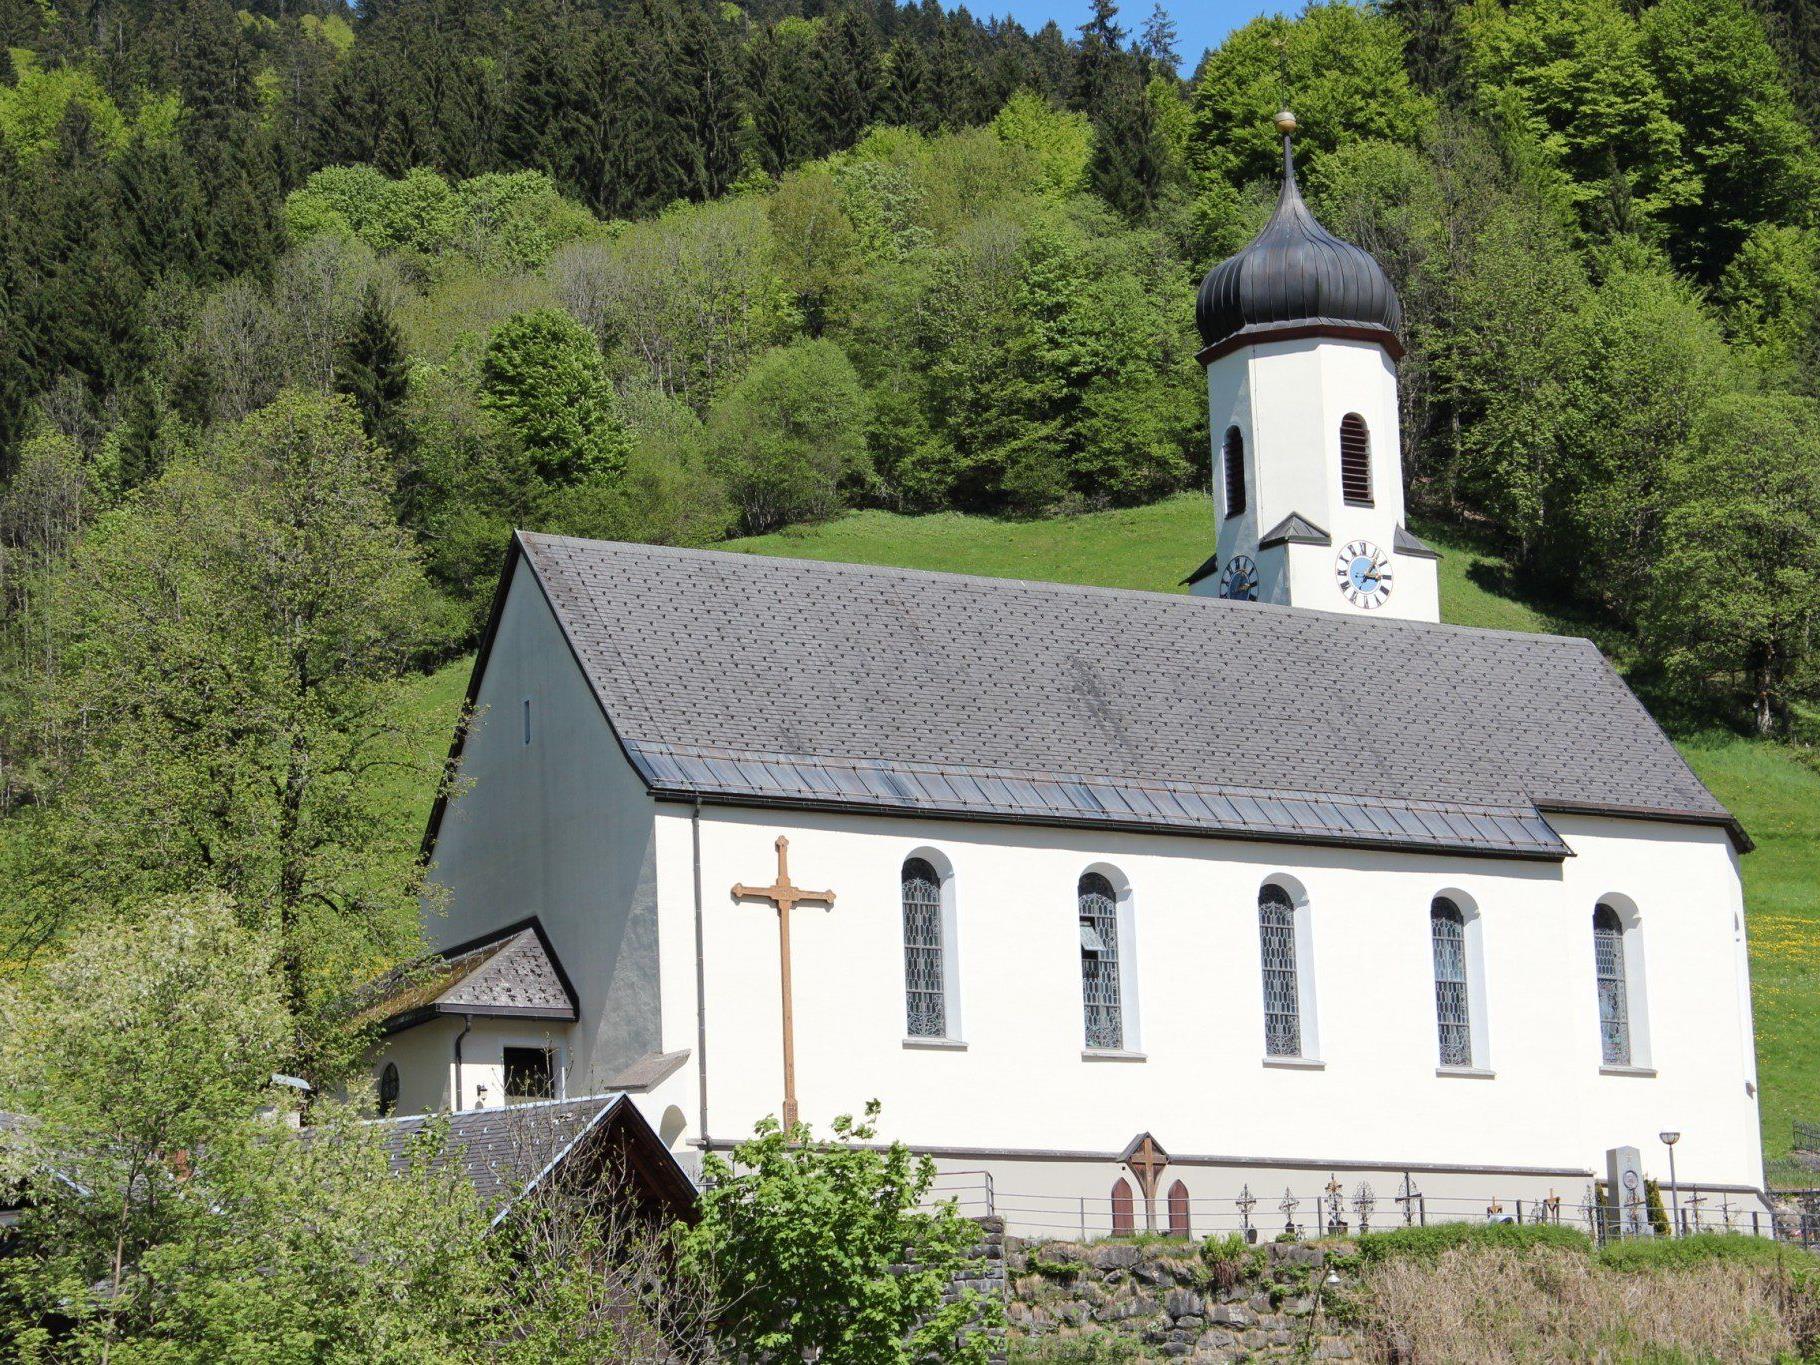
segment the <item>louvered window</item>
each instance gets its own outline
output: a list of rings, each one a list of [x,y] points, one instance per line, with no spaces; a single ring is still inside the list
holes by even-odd
[[[1362,417],[1355,413],[1349,413],[1342,419],[1340,432],[1342,489],[1344,500],[1350,504],[1369,506],[1373,504],[1369,431]]]
[[[907,859],[902,869],[902,906],[906,981],[907,1033],[911,1037],[946,1037],[945,973],[940,879],[931,864],[920,858]]]
[[[1237,425],[1227,428],[1223,444],[1223,456],[1227,517],[1239,516],[1247,509],[1243,436]]]
[[[1272,883],[1261,888],[1259,907],[1267,1056],[1301,1056],[1300,1008],[1294,906],[1287,890]]]
[[[1632,1052],[1628,1006],[1628,993],[1623,936],[1625,931],[1617,912],[1606,904],[1596,906],[1593,920],[1596,978],[1599,1003],[1602,1056],[1605,1065],[1626,1066],[1631,1064]]]
[[[1431,928],[1440,1065],[1466,1068],[1472,1065],[1472,1044],[1468,989],[1464,916],[1455,903],[1444,897],[1434,899],[1431,908]]]
[[[1119,1050],[1125,1045],[1121,1005],[1117,900],[1111,883],[1102,874],[1090,873],[1081,877],[1077,891],[1086,1046],[1090,1048]]]

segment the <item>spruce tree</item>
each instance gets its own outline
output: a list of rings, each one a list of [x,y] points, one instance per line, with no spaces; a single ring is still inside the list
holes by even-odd
[[[402,337],[375,284],[369,284],[349,331],[337,351],[334,387],[354,401],[366,435],[376,444],[396,452],[400,428],[398,414],[408,387],[408,365]]]
[[[672,116],[678,137],[673,145],[684,193],[696,200],[712,199],[724,193],[738,177],[742,166],[740,88],[736,58],[722,22],[704,9],[690,9],[679,18],[667,52]]]
[[[856,8],[847,7],[826,29],[817,55],[815,129],[818,152],[824,154],[852,146],[877,115],[882,76],[876,33],[869,19]]]
[[[1177,74],[1181,63],[1177,26],[1160,0],[1156,2],[1150,16],[1145,22],[1141,33],[1140,51],[1144,57],[1171,75]]]
[[[745,79],[754,153],[766,172],[777,177],[805,157],[809,138],[804,96],[806,74],[800,52],[785,43],[775,25],[761,30],[746,48]]]
[[[1080,28],[1080,43],[1075,57],[1074,104],[1097,121],[1102,114],[1107,96],[1117,76],[1117,69],[1124,55],[1123,48],[1126,31],[1117,24],[1118,7],[1114,0],[1093,0],[1091,16]]]

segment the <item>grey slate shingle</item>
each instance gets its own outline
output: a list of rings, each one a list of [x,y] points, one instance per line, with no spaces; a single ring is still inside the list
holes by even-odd
[[[1178,596],[524,534],[519,541],[627,753],[657,795],[1028,819],[1538,857],[1567,853],[1540,811],[1574,808],[1716,824],[1731,821],[1591,642]]]
[[[420,1020],[427,1014],[469,1014],[486,1017],[520,1017],[572,1021],[577,1017],[577,1004],[561,965],[534,921],[523,921],[400,967],[365,988],[359,1016],[395,1027]]]

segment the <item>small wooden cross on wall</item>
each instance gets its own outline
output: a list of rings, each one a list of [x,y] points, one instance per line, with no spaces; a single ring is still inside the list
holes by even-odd
[[[1129,1143],[1121,1159],[1135,1175],[1145,1200],[1146,1230],[1154,1232],[1156,1227],[1155,1196],[1159,1178],[1170,1162],[1168,1154],[1147,1130],[1140,1134]]]
[[[798,1123],[798,1105],[796,1096],[793,1030],[793,1005],[790,936],[790,911],[799,901],[820,902],[832,908],[835,898],[833,891],[811,891],[795,887],[790,881],[788,869],[788,838],[780,835],[775,841],[777,860],[777,881],[769,887],[750,887],[742,883],[733,885],[732,894],[736,899],[750,898],[771,900],[777,910],[779,931],[784,1089],[782,1123],[786,1132]]]

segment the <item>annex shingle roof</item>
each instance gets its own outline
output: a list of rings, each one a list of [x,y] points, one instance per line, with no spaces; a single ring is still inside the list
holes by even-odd
[[[573,1020],[578,1016],[575,995],[553,951],[535,921],[523,921],[398,968],[367,988],[359,1016],[397,1028],[435,1014],[470,1014],[480,1016]]]
[[[1595,647],[1584,640],[1379,619],[1202,598],[528,535],[515,542],[535,573],[627,754],[657,796],[810,805],[1547,858],[1569,852],[1540,812],[1575,809],[1729,825],[1744,838]]]
[[[433,1125],[447,1125],[439,1150],[443,1159],[455,1161],[472,1183],[483,1207],[496,1222],[508,1207],[575,1152],[585,1138],[614,1122],[625,1126],[640,1152],[631,1168],[677,1202],[693,1201],[693,1184],[625,1094],[601,1094],[571,1099],[446,1113],[399,1116],[379,1120],[391,1170],[401,1172],[412,1158],[412,1143]]]

